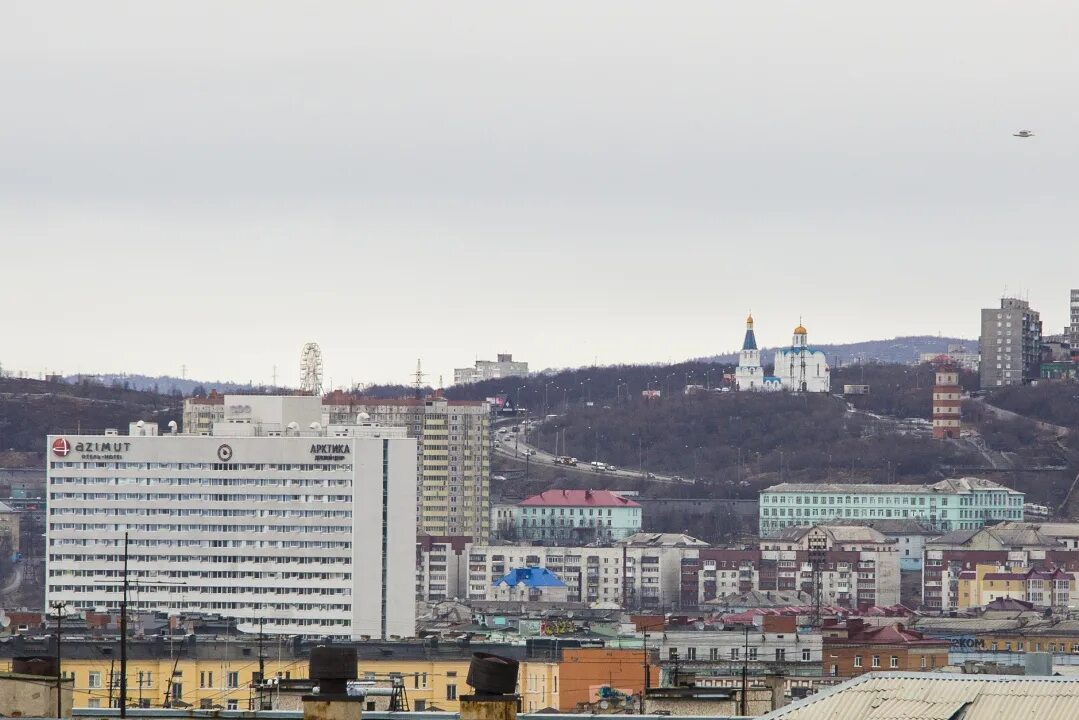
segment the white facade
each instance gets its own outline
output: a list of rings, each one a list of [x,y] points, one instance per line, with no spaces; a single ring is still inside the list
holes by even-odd
[[[830,392],[830,371],[825,354],[808,346],[806,329],[800,325],[794,331],[791,347],[776,350],[773,375],[778,377],[783,389],[794,392]]]
[[[527,376],[529,372],[527,362],[513,361],[512,354],[498,354],[496,361],[476,360],[474,367],[468,368],[457,368],[454,372],[454,384],[463,384],[492,379],[496,379],[519,376]]]
[[[78,610],[119,607],[125,530],[128,534],[130,604],[137,609],[217,613],[256,624],[262,617],[265,633],[346,638],[412,636],[415,628],[416,444],[400,427],[322,426],[308,419],[322,415],[318,397],[226,396],[224,421],[214,424],[214,435],[107,435],[49,436],[48,443],[47,603],[65,601]]]
[[[470,544],[466,546],[467,564],[454,561],[447,549],[448,539],[440,539],[434,546],[419,548],[416,566],[416,587],[423,601],[444,599],[442,588],[462,589],[462,599],[479,600],[498,600],[500,596],[495,583],[513,569],[525,567],[545,567],[566,584],[569,602],[612,603],[629,608],[652,607],[674,607],[680,603],[681,563],[683,558],[697,558],[699,547],[555,547]],[[433,554],[439,562],[429,558]]]
[[[776,378],[765,376],[760,360],[760,351],[757,345],[754,331],[752,314],[746,320],[746,332],[735,375],[736,386],[738,390],[747,391],[775,390],[781,388]]]

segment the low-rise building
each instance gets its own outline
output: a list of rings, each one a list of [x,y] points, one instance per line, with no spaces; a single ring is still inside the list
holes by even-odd
[[[868,626],[861,618],[849,618],[844,621],[826,621],[821,628],[823,639],[823,651],[822,674],[839,677],[854,677],[868,672],[891,671],[930,671],[948,666],[950,641],[928,637],[897,622],[879,626]]]
[[[795,618],[790,616],[760,616],[758,625],[739,627],[722,627],[680,630],[669,627],[663,631],[659,645],[660,658],[668,684],[680,684],[688,678],[730,675],[741,671],[746,664],[753,675],[777,674],[784,675],[819,675],[822,643],[821,634],[814,632],[799,632]],[[671,673],[677,673],[677,680]]]
[[[513,569],[494,583],[493,593],[495,601],[542,602],[568,602],[568,586],[558,577],[544,567],[526,567]]]
[[[587,490],[553,489],[530,497],[517,504],[512,532],[518,539],[555,544],[581,545],[599,541],[620,540],[640,532],[642,518],[640,504],[609,490]]]
[[[943,532],[961,529],[976,529],[990,522],[1023,520],[1024,494],[983,478],[965,477],[945,480],[929,485],[898,484],[894,485],[818,483],[784,483],[766,488],[760,492],[759,513],[759,529],[762,537],[782,528],[839,519],[913,519]]]

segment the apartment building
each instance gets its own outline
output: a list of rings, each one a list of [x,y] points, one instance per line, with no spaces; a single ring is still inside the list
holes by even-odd
[[[815,592],[814,575],[818,573],[822,602],[843,607],[865,607],[894,605],[900,602],[899,550],[896,541],[871,528],[845,525],[816,525],[809,527],[789,528],[761,541],[762,560],[775,561],[776,589]]]
[[[473,539],[469,536],[433,536],[421,534],[417,537],[416,550],[416,600],[436,602],[467,597],[468,558]]]
[[[1069,316],[1070,320],[1069,329],[1069,335],[1070,343],[1074,351],[1079,348],[1079,289],[1071,289],[1070,294]]]
[[[935,375],[935,382],[932,392],[932,427],[933,437],[937,439],[956,439],[960,437],[962,421],[962,389],[959,384],[959,377],[958,372],[954,367],[943,365],[937,368]]]
[[[213,423],[213,435],[158,434],[155,423],[132,423],[127,434],[49,436],[46,447],[48,499],[46,603],[66,602],[73,611],[118,608],[121,597],[118,585],[126,564],[129,578],[138,583],[130,604],[133,609],[221,614],[263,628],[263,633],[341,638],[411,636],[415,628],[415,529],[416,443],[399,428],[346,425],[322,426],[319,398],[226,395],[223,421]]]
[[[1022,383],[1040,377],[1042,328],[1040,313],[1032,309],[1027,301],[1014,298],[1001,298],[1000,308],[986,308],[981,311],[980,362],[980,384],[983,389]]]
[[[214,423],[223,421],[225,416],[225,396],[212,390],[207,396],[192,396],[184,400],[181,431],[185,434],[194,435],[212,435]]]
[[[497,354],[497,361],[477,360],[473,367],[457,368],[454,372],[454,384],[465,384],[487,380],[529,375],[528,362],[513,361],[512,354]]]
[[[822,604],[849,608],[894,605],[900,601],[900,547],[898,542],[871,528],[851,525],[817,525],[789,528],[762,541],[760,548],[702,548],[696,556],[682,560],[681,589],[683,607],[705,607],[724,598],[751,592],[805,593],[814,598],[818,571]]]
[[[762,537],[786,527],[826,522],[833,519],[914,519],[931,528],[946,532],[959,529],[975,529],[995,521],[1023,521],[1024,493],[982,478],[965,477],[945,480],[929,485],[898,484],[894,485],[815,483],[784,483],[766,488],[760,492],[759,511],[759,530]]]
[[[323,398],[323,410],[328,424],[344,422],[371,422],[386,426],[403,426],[409,437],[417,439],[417,460],[419,475],[415,507],[419,532],[437,536],[468,535],[480,541],[490,537],[490,456],[491,446],[489,405],[485,402],[450,400],[437,396],[425,398],[381,399],[359,397],[335,391]]]
[[[460,541],[442,539],[429,545],[422,541],[417,546],[417,592],[420,600],[446,599],[452,590],[461,593],[453,596],[462,599],[495,601],[502,598],[497,585],[508,573],[519,568],[545,568],[566,584],[568,601],[589,603],[606,602],[629,608],[672,608],[680,605],[680,583],[682,558],[694,556],[706,544],[696,540],[693,544],[671,538],[649,541],[654,535],[630,537],[615,545],[604,547],[573,547],[464,544],[467,551],[467,570],[463,570],[456,551]]]
[[[956,531],[926,541],[923,562],[922,603],[927,609],[945,612],[988,602],[998,596],[1028,600],[1026,581],[1010,577],[985,578],[990,574],[1008,575],[1024,574],[1033,569],[1052,572],[1058,570],[1068,574],[1079,573],[1079,551],[1069,546],[1060,538],[1042,532],[1038,525],[1023,523],[1003,523],[996,526],[972,530]],[[1050,580],[1040,575],[1030,578],[1036,582],[1030,589],[1043,594],[1036,599],[1038,603],[1049,606],[1058,601],[1048,596],[1049,587],[1039,583]],[[1068,578],[1052,577],[1053,589],[1059,593],[1064,590],[1054,583]],[[1068,605],[1075,605],[1069,594],[1074,585],[1069,585]],[[1021,583],[1023,597],[1017,595]]]

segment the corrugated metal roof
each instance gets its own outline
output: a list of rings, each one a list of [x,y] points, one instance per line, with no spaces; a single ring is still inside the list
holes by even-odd
[[[1027,718],[1034,720],[1049,720],[1079,717],[1079,677],[1040,677],[981,675],[951,675],[931,673],[873,673],[855,679],[763,716],[760,720],[1016,720]]]

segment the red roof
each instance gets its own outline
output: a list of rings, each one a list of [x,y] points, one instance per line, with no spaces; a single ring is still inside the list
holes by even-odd
[[[609,490],[588,490],[557,489],[546,491],[526,499],[517,505],[521,507],[567,507],[571,506],[576,507],[586,506],[591,507],[640,507],[638,503],[627,499]]]

